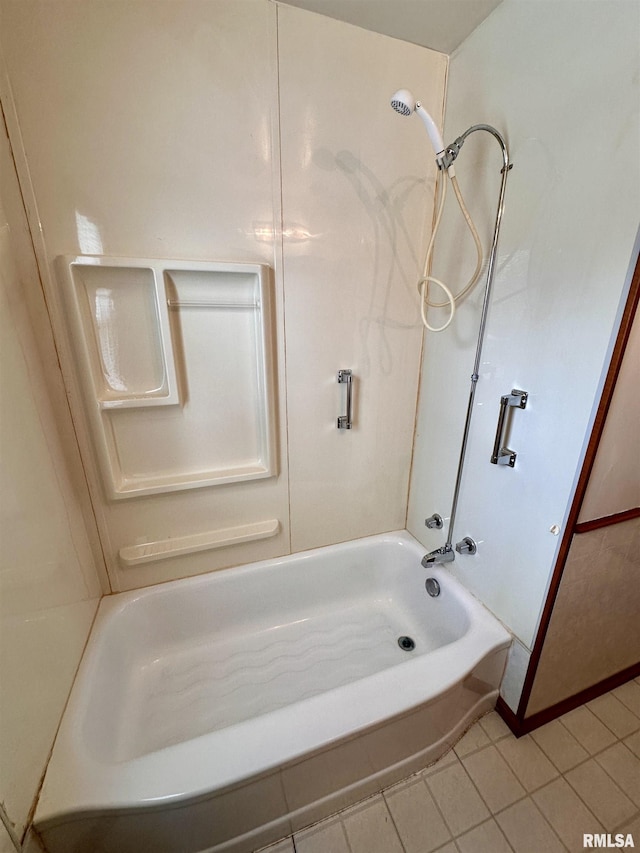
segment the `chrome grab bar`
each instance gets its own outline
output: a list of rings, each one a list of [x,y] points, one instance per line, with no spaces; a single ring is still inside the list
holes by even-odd
[[[346,402],[346,414],[337,418],[337,429],[352,429],[352,398],[353,376],[352,371],[346,369],[338,371],[337,379],[338,383],[347,385]]]
[[[514,407],[525,409],[528,397],[528,393],[524,391],[516,389],[512,389],[511,394],[502,396],[500,402],[500,407],[495,439],[491,459],[492,464],[515,466],[515,462],[517,455],[515,452],[504,446],[504,433],[507,420],[507,414],[509,409]]]

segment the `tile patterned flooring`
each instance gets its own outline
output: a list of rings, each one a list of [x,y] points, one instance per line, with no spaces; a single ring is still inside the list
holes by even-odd
[[[640,678],[629,682],[517,740],[495,711],[480,719],[438,763],[352,807],[264,849],[262,853],[513,853],[547,853],[583,851],[583,833],[631,833],[636,848],[640,848]]]

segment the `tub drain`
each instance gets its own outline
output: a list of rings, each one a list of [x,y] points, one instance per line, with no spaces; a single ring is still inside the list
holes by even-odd
[[[397,642],[401,649],[405,651],[412,651],[415,647],[415,641],[411,637],[407,636],[400,636]]]

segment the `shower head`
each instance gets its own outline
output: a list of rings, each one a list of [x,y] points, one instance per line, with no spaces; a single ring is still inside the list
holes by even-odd
[[[391,97],[391,106],[400,114],[404,116],[408,116],[415,111],[422,121],[428,134],[435,153],[437,158],[444,150],[444,145],[442,137],[434,121],[430,115],[414,97],[410,91],[406,89],[400,89]]]
[[[416,109],[416,102],[410,91],[405,89],[399,89],[392,97],[390,102],[393,109],[403,116],[408,116]]]

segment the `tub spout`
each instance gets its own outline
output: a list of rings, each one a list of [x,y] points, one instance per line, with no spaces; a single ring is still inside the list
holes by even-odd
[[[426,568],[438,564],[450,562],[455,559],[455,553],[450,545],[448,544],[426,554],[421,561],[422,566]]]

